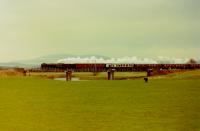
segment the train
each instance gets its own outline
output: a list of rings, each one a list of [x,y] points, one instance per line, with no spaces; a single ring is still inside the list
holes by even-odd
[[[110,63],[111,64],[99,63],[79,63],[75,64],[57,63],[50,64],[46,63],[42,63],[44,64],[41,64],[41,71],[46,72],[61,72],[69,70],[76,72],[106,72],[111,69],[113,69],[118,72],[133,72],[146,71],[150,69],[157,70],[189,70],[200,69],[200,64],[128,64],[124,63],[120,64],[116,64]]]

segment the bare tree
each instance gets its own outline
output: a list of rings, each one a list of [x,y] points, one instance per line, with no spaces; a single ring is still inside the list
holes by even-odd
[[[197,64],[197,61],[192,58],[186,63],[189,64]]]

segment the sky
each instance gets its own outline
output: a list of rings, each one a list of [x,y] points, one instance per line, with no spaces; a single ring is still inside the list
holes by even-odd
[[[0,62],[4,62],[16,60],[37,58],[44,55],[55,54],[88,55],[100,55],[112,57],[124,57],[128,56],[149,57],[154,57],[161,56],[166,57],[189,58],[199,58],[200,54],[200,7],[199,9],[200,1],[198,0],[0,0]]]

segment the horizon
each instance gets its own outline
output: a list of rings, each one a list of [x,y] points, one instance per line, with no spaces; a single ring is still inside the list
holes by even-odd
[[[158,57],[160,56],[172,58],[190,58],[199,59],[200,53],[200,39],[198,35],[200,32],[200,8],[198,7],[200,3],[198,0],[142,0],[136,0],[132,1],[128,0],[121,1],[111,0],[104,0],[100,1],[96,0],[85,0],[84,2],[80,0],[73,1],[65,0],[49,1],[29,0],[31,1],[21,0],[17,1],[13,0],[2,0],[0,3],[0,29],[1,27],[0,36],[1,36],[0,43],[0,63],[21,60],[32,59],[52,54],[72,54],[78,56],[92,54],[96,54],[105,56],[118,58],[127,56],[132,57],[136,56],[146,58]]]
[[[128,64],[185,64],[191,61],[192,60],[198,64],[200,64],[200,58],[195,58],[197,59],[191,58],[185,58],[167,57],[160,56],[156,57],[145,57],[131,56],[117,57],[113,57],[97,55],[85,55],[79,56],[81,55],[57,54],[47,55],[42,57],[38,57],[38,58],[14,61],[4,62],[0,62],[0,66],[22,66],[20,67],[33,66],[40,65],[43,63],[63,63],[68,64],[85,63],[89,63],[87,64],[94,63],[104,63],[123,64],[121,63]]]
[[[199,61],[200,59],[200,57],[175,57],[171,56],[173,57],[161,56],[121,56],[115,57],[117,56],[111,56],[98,54],[94,55],[96,54],[85,54],[81,55],[71,54],[67,54],[61,53],[63,54],[46,54],[42,56],[39,56],[27,58],[24,57],[24,58],[15,59],[11,60],[8,59],[4,61],[0,61],[0,63],[8,63],[24,61],[28,61],[42,59],[46,59],[44,58],[51,59],[49,58],[55,59],[57,57],[59,61],[59,58],[65,59],[70,58],[91,58],[93,57],[107,59],[115,59],[128,58],[132,58],[149,59],[159,59],[157,58],[161,59],[163,58],[171,60],[175,59],[179,59],[183,60],[186,59],[188,60],[193,59]]]

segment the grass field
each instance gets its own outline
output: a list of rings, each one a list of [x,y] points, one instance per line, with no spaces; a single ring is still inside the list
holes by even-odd
[[[167,76],[167,79],[163,79],[159,77],[159,79],[150,79],[149,83],[144,83],[141,79],[137,80],[121,81],[106,81],[102,80],[98,81],[86,81],[68,82],[49,80],[37,77],[20,77],[0,78],[0,131],[200,131],[200,86],[199,71],[196,72],[192,72]],[[195,76],[194,79],[191,77]]]

